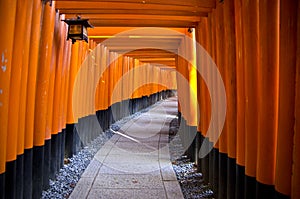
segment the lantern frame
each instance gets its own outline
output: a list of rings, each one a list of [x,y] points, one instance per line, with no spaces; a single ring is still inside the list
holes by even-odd
[[[93,28],[93,26],[87,21],[90,19],[81,19],[79,15],[77,18],[78,19],[67,19],[61,20],[68,24],[68,31],[67,40],[71,39],[73,45],[76,41],[77,40],[84,40],[88,43],[87,27],[88,28]]]

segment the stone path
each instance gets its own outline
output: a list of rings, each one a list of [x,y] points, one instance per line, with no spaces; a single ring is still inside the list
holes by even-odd
[[[84,198],[95,199],[129,199],[133,198],[152,199],[162,199],[166,198],[173,199],[182,199],[183,197],[180,186],[177,180],[170,161],[168,140],[169,128],[169,124],[177,113],[177,98],[170,98],[154,105],[150,110],[131,120],[121,127],[116,133],[97,153],[81,177],[70,197],[80,199]]]

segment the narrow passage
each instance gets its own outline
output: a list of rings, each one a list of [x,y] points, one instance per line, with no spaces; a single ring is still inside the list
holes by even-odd
[[[183,197],[180,187],[170,161],[169,146],[169,125],[172,119],[176,117],[177,111],[177,98],[173,97],[155,104],[150,110],[131,120],[125,124],[119,129],[115,129],[115,134],[97,153],[81,177],[70,197],[71,198],[94,198],[96,199],[103,198],[107,199],[112,198],[117,199],[126,198],[161,199],[165,198],[174,199]]]

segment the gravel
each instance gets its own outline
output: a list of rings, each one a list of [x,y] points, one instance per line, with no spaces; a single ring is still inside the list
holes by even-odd
[[[114,132],[107,130],[101,134],[85,147],[76,155],[71,158],[65,159],[65,164],[56,175],[56,178],[53,180],[50,179],[50,189],[43,191],[42,196],[43,199],[61,199],[68,198],[72,192],[80,178],[80,177],[89,164],[92,159],[97,152],[112,136]],[[121,127],[123,125],[132,119],[139,116],[143,113],[148,111],[152,106],[135,113],[116,122],[109,127],[115,131],[119,130]]]
[[[68,198],[71,193],[75,187],[80,178],[80,177],[96,153],[105,143],[112,135],[111,131],[106,131],[100,135],[89,144],[85,147],[76,155],[71,158],[65,159],[65,163],[63,169],[62,167],[57,175],[55,180],[50,180],[50,189],[43,191],[42,198],[58,198],[56,199],[63,198]]]
[[[101,134],[89,144],[85,147],[76,155],[71,158],[65,159],[65,163],[64,167],[60,169],[60,172],[56,174],[56,180],[50,180],[50,188],[42,193],[42,199],[54,198],[61,199],[68,198],[75,187],[80,178],[80,177],[91,161],[96,153],[113,135],[112,131],[108,130]],[[202,174],[197,171],[195,164],[188,159],[184,154],[184,152],[179,135],[175,135],[178,129],[178,122],[176,117],[170,124],[170,141],[170,152],[172,164],[184,196],[187,199],[214,199],[212,190],[209,184],[205,184],[203,181]],[[110,128],[115,131],[119,130],[125,123],[147,111],[151,108],[151,106],[134,114],[124,118],[112,124]]]
[[[169,144],[170,150],[170,154],[173,168],[175,172],[183,194],[186,199],[213,199],[214,195],[212,191],[212,187],[208,184],[205,184],[203,181],[202,173],[197,172],[197,169],[195,163],[190,161],[185,154],[184,156],[184,151],[180,137],[175,133],[178,129],[178,122],[176,117],[170,124],[170,135],[169,139],[173,141]]]

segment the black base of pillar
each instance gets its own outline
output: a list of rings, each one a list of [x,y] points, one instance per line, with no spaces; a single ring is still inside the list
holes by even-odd
[[[275,199],[290,199],[291,197],[287,195],[282,194],[276,191],[275,192]]]
[[[5,173],[1,173],[3,174],[0,174],[0,199],[4,199],[5,197]]]
[[[202,172],[202,168],[201,159],[199,157],[199,152],[202,142],[201,132],[197,132],[196,134],[195,141],[195,163],[197,167],[197,171],[204,173]]]
[[[66,131],[66,129],[63,129],[61,135],[61,144],[60,142],[61,146],[61,150],[60,159],[61,157],[60,163],[60,167],[61,169],[64,165],[65,151]]]
[[[74,145],[74,124],[67,124],[66,127],[66,131],[65,148],[65,157],[69,158],[72,157],[75,152]]]
[[[49,188],[50,187],[49,182],[50,173],[51,159],[51,140],[49,139],[50,140],[45,140],[44,151],[44,159],[43,176],[43,190],[45,190]]]
[[[61,167],[61,154],[64,154],[64,152],[62,152],[62,143],[61,145],[62,139],[62,132],[59,132],[57,135],[57,154],[56,165],[56,169],[55,173],[58,173]]]
[[[44,168],[43,170],[44,164],[44,146],[35,146],[33,149],[33,185],[32,198],[35,199],[40,199],[42,195],[43,187],[43,174]]]
[[[195,152],[196,146],[195,148],[196,143],[196,139],[195,141],[197,130],[196,132],[196,127],[190,126],[187,125],[186,127],[186,131],[184,133],[186,137],[187,150],[186,153],[188,157],[193,162],[194,162],[196,158],[195,156]]]
[[[16,178],[17,179],[16,182],[16,198],[23,198],[23,193],[24,187],[23,189],[24,181],[24,155],[22,154],[23,155],[18,155],[17,157]]]
[[[208,183],[209,181],[209,167],[210,169],[209,164],[209,155],[206,155],[203,159],[202,157],[201,163],[201,167],[203,175],[203,179],[205,183]]]
[[[214,154],[213,150],[215,149],[212,149],[212,152],[211,150],[208,156],[209,156],[209,167],[210,165],[209,170],[209,181],[212,185],[213,181],[214,163]]]
[[[212,173],[213,177],[212,175],[213,180],[211,181],[213,186],[214,197],[217,198],[218,198],[219,181],[219,150],[215,148],[214,147],[212,151],[213,155],[213,166],[212,171],[213,169]]]
[[[203,177],[204,183],[208,183],[210,182],[209,179],[209,158],[210,160],[209,155],[208,153],[206,156],[200,159],[201,167],[201,171],[203,175]],[[205,138],[203,135],[200,135],[200,146],[199,151]],[[210,145],[212,145],[214,144],[210,142]]]
[[[256,199],[263,199],[267,198],[270,199],[274,199],[275,197],[275,189],[273,185],[269,185],[263,184],[259,182],[256,182]]]
[[[238,199],[244,199],[245,187],[245,168],[244,166],[236,165],[236,177],[235,194],[235,198]]]
[[[232,199],[235,198],[235,193],[236,175],[236,159],[228,157],[227,160],[227,197],[228,199]]]
[[[13,161],[7,162],[6,164],[5,189],[5,197],[8,199],[15,199],[16,197],[16,188],[17,184],[16,180],[17,166],[17,161],[15,160]]]
[[[32,189],[33,183],[32,178],[33,166],[32,168],[33,160],[33,149],[25,149],[24,154],[24,188],[23,197],[27,199],[28,198],[30,199],[32,196]]]
[[[219,153],[219,185],[218,190],[219,188],[218,194],[218,198],[221,199],[225,199],[227,196],[227,154],[223,153]]]
[[[58,158],[59,160],[58,147],[59,143],[58,142],[58,136],[57,134],[53,134],[51,138],[51,160],[50,169],[50,173],[49,175],[50,179],[55,179],[55,175],[58,169]]]
[[[256,198],[256,181],[255,177],[250,177],[246,175],[245,176],[245,187],[244,198],[247,199],[252,199]]]

